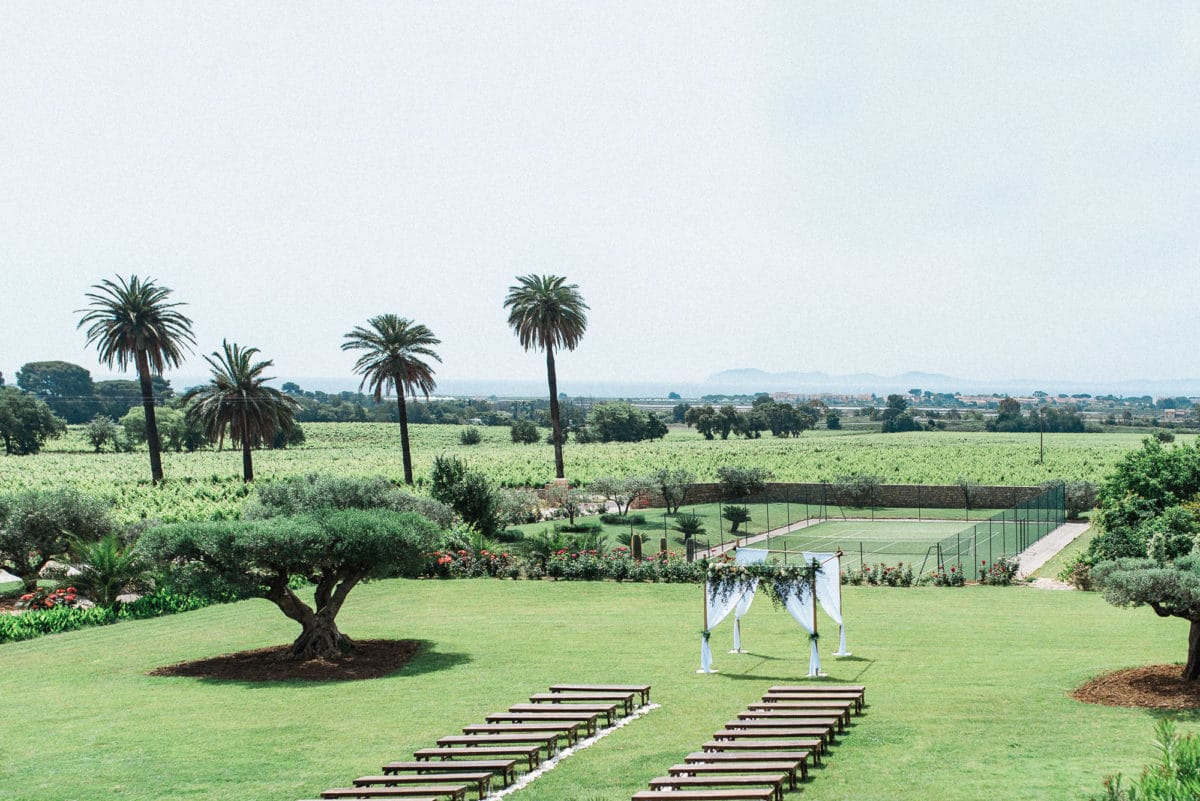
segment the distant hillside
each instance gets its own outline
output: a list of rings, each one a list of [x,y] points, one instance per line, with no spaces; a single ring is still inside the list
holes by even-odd
[[[1150,395],[1155,397],[1200,396],[1200,379],[1171,379],[1116,381],[1070,381],[1047,379],[1012,379],[990,380],[967,379],[941,374],[912,371],[893,376],[883,376],[867,373],[832,375],[822,372],[788,372],[772,373],[753,368],[724,370],[709,377],[704,384],[710,393],[738,393],[769,392],[869,394],[903,393],[912,388],[948,393],[1027,395],[1038,390],[1050,393],[1135,396]]]

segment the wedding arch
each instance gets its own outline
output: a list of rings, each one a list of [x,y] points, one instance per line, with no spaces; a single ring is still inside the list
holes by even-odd
[[[710,562],[705,582],[704,624],[702,632],[700,673],[714,673],[710,639],[712,630],[732,613],[734,617],[732,653],[742,653],[740,620],[748,611],[759,589],[763,589],[776,607],[783,607],[809,635],[810,645],[809,677],[821,676],[817,609],[818,604],[839,627],[839,649],[834,656],[847,656],[844,623],[841,607],[840,560],[841,552],[831,553],[802,552],[803,561],[794,563],[766,562],[769,552],[764,549],[738,548],[733,562]]]

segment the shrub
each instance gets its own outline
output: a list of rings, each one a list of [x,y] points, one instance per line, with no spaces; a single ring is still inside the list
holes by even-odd
[[[992,564],[988,566],[986,560],[981,560],[980,571],[980,583],[995,586],[1008,586],[1012,584],[1015,578],[1019,563],[1015,557],[1002,556],[994,560]]]
[[[356,509],[385,509],[397,512],[415,512],[433,521],[443,528],[451,524],[453,515],[450,507],[438,501],[413,494],[397,487],[384,477],[335,476],[314,473],[301,476],[294,476],[257,485],[257,497],[248,504],[243,515],[246,519],[258,519],[279,516],[293,516],[327,510]]]
[[[1121,788],[1121,774],[1106,777],[1103,782],[1104,792],[1102,796],[1092,796],[1090,801],[1178,801],[1200,797],[1200,742],[1194,734],[1178,735],[1173,721],[1164,718],[1155,725],[1155,745],[1159,752],[1159,762],[1144,768],[1141,777],[1133,782],[1128,789]]]
[[[647,522],[645,515],[640,513],[628,514],[604,513],[599,516],[602,523],[610,525],[621,525],[625,526],[634,525],[643,525]]]
[[[852,568],[844,572],[843,583],[858,585],[866,584],[873,586],[901,586],[905,587],[914,586],[915,578],[912,566],[901,562],[894,566],[888,566],[881,563],[874,565],[865,565],[858,569]]]
[[[1088,591],[1093,589],[1091,577],[1091,563],[1085,556],[1081,555],[1063,568],[1057,576],[1058,580],[1068,583],[1080,590]]]
[[[524,444],[533,444],[538,442],[540,438],[537,427],[532,421],[526,420],[519,420],[512,423],[510,427],[510,435],[513,443]]]
[[[773,475],[771,471],[760,467],[752,467],[748,468],[732,466],[723,466],[716,469],[723,497],[730,498],[752,495],[763,491],[767,482]]]
[[[431,492],[435,499],[450,506],[463,521],[473,526],[482,534],[491,538],[501,527],[500,501],[496,491],[483,473],[468,469],[465,463],[456,457],[437,456],[434,462]]]
[[[467,428],[460,432],[459,438],[460,444],[466,446],[478,444],[482,441],[482,437],[478,428],[472,426]]]
[[[940,566],[928,575],[921,578],[920,583],[927,584],[934,586],[957,587],[965,586],[965,576],[960,566],[951,565],[948,569],[944,566]]]
[[[26,612],[19,615],[0,615],[0,643],[5,642],[26,640],[45,635],[77,630],[85,627],[111,624],[117,622],[117,615],[112,609],[94,608],[86,609],[67,606],[57,606],[50,609]]]
[[[16,604],[17,609],[34,611],[58,608],[80,608],[80,598],[74,586],[52,590],[45,587],[39,587],[34,591],[21,595]]]

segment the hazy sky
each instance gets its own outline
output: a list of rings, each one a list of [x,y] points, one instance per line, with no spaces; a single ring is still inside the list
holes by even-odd
[[[978,378],[1116,379],[1200,377],[1200,7],[1193,3],[529,3],[50,3],[39,0],[0,6],[0,368],[9,380],[24,362],[64,358],[106,376],[76,325],[86,290],[101,278],[138,273],[171,287],[194,321],[198,351],[181,373],[198,376],[222,338],[259,347],[282,377],[349,375],[354,356],[338,349],[344,333],[382,311],[415,318],[442,338],[439,378],[541,379],[545,360],[519,347],[500,304],[516,274],[555,273],[577,282],[591,309],[584,345],[558,360],[565,391],[573,380],[695,380],[726,367],[884,373],[922,370]]]

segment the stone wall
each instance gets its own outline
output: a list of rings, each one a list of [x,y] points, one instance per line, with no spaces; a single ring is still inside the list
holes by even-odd
[[[879,487],[879,506],[910,508],[964,508],[963,489],[957,485],[926,485],[884,484]],[[840,505],[842,501],[836,485],[815,483],[768,483],[764,493],[755,497],[756,501],[766,500],[772,503],[798,503]],[[997,486],[979,485],[972,489],[971,509],[1001,509],[1010,508],[1043,492],[1042,488],[1034,486]],[[686,497],[685,505],[711,503],[728,500],[721,497],[720,485],[716,483],[693,484]],[[665,506],[660,494],[654,492],[650,497],[640,499],[634,503],[633,509]]]

